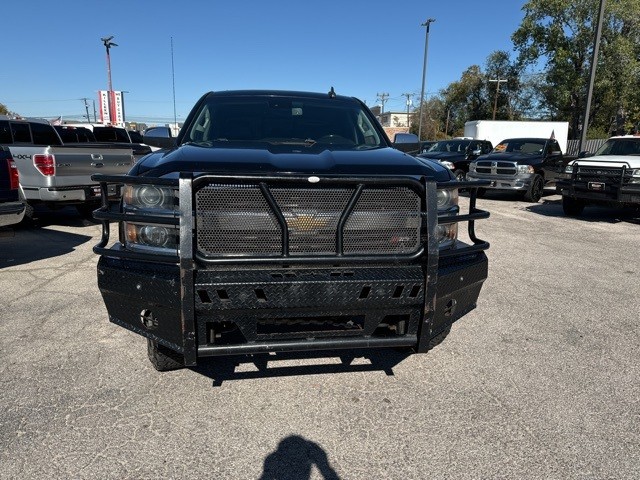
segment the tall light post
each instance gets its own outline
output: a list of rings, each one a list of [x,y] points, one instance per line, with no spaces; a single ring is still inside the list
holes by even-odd
[[[111,72],[110,57],[110,48],[118,45],[111,41],[114,37],[113,35],[108,37],[102,37],[101,39],[106,49],[107,68],[108,78],[108,85],[109,107],[109,119],[112,124],[115,120],[115,111],[114,98],[112,86]]]
[[[580,139],[579,143],[578,152],[582,151],[583,147],[586,141],[590,111],[598,59],[599,47],[601,36],[605,5],[605,0],[600,0],[600,3],[593,49],[591,64],[590,79],[587,94],[586,106],[583,120]]]
[[[494,104],[493,112],[493,116],[492,120],[495,120],[496,116],[498,99],[500,83],[504,83],[508,81],[507,80],[498,78],[499,79],[492,79],[488,81],[491,82],[495,82],[496,84],[496,90]]]
[[[428,49],[428,45],[430,26],[431,23],[435,22],[435,18],[430,18],[420,25],[426,27],[425,41],[424,58],[423,62],[422,83],[420,100],[419,119],[419,123],[418,138],[421,142],[421,137],[423,117],[422,118],[424,99],[425,82],[426,74],[427,57]]]

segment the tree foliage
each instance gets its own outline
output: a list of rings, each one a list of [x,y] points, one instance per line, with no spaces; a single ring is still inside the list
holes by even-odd
[[[599,4],[599,0],[530,0],[523,5],[524,17],[520,26],[512,36],[520,66],[544,67],[544,80],[537,88],[542,104],[552,118],[570,121],[570,136],[579,136],[586,103],[586,98]],[[640,119],[638,108],[640,80],[640,0],[609,0],[606,5],[589,125],[592,129],[607,132],[618,132],[631,129]]]
[[[10,113],[6,106],[4,104],[0,103],[0,114],[7,115]]]

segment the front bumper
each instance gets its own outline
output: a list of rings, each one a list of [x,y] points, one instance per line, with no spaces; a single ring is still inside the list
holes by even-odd
[[[622,186],[618,183],[575,181],[566,179],[557,181],[556,188],[557,193],[563,196],[578,200],[583,200],[589,203],[608,205],[626,205],[635,206],[640,205],[640,184],[626,185]],[[593,184],[598,184],[598,190],[594,189]]]
[[[506,176],[486,175],[469,172],[466,177],[470,181],[476,181],[480,180],[489,181],[489,185],[483,188],[486,188],[499,190],[518,191],[526,191],[531,187],[532,175]]]
[[[463,262],[445,262],[439,267],[433,315],[427,316],[428,304],[425,271],[422,266],[380,266],[325,268],[308,267],[231,270],[204,269],[193,271],[194,296],[190,298],[181,297],[180,267],[112,258],[102,256],[98,264],[98,283],[111,321],[121,326],[158,342],[178,352],[185,353],[184,336],[181,322],[183,303],[188,302],[194,313],[196,357],[278,351],[405,346],[420,349],[420,339],[427,341],[475,308],[482,285],[487,277],[488,264],[486,255],[480,251]]]
[[[25,212],[25,203],[18,201],[16,202],[12,202],[0,203],[0,227],[11,225],[19,223],[23,220]]]

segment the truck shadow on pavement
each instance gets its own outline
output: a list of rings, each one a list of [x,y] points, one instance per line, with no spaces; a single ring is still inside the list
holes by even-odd
[[[54,225],[76,227],[95,226],[95,224],[74,214],[74,216],[65,217],[48,217],[38,218],[31,223],[16,226],[0,228],[0,268],[27,264],[36,261],[64,255],[74,251],[76,247],[94,239],[93,235],[85,235],[45,228]]]
[[[632,208],[613,208],[604,206],[588,205],[579,217],[569,217],[564,214],[562,207],[562,201],[557,197],[554,199],[543,199],[540,203],[531,205],[525,208],[527,211],[549,217],[565,217],[568,219],[590,222],[597,222],[614,224],[623,222],[640,225],[640,210]]]
[[[338,350],[311,352],[287,352],[205,358],[199,360],[200,364],[192,370],[213,379],[213,387],[221,386],[224,381],[270,378],[290,376],[331,374],[376,371],[382,371],[389,376],[394,376],[393,368],[407,358],[411,353],[388,348],[372,350],[363,349],[357,352],[342,350]],[[340,363],[335,363],[338,358]]]
[[[340,478],[331,465],[324,449],[316,443],[297,435],[291,435],[280,441],[276,450],[267,456],[264,461],[263,472],[259,480],[277,479],[282,480],[303,480],[311,478],[311,469],[315,466],[324,480],[336,480]]]

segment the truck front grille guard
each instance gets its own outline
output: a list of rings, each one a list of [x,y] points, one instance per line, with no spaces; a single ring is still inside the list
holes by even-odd
[[[322,178],[323,185],[353,185],[360,192],[364,185],[377,185],[383,187],[400,186],[410,188],[420,195],[421,201],[422,228],[426,233],[426,242],[414,253],[403,255],[346,255],[290,257],[286,255],[286,247],[280,257],[250,258],[199,258],[194,252],[196,229],[193,207],[196,189],[211,182],[235,184],[239,182],[252,182],[260,185],[273,184],[285,186],[303,184],[309,181],[308,177],[216,176],[209,175],[195,177],[190,173],[181,173],[179,180],[158,178],[119,176],[93,175],[92,179],[101,185],[102,207],[94,212],[94,217],[102,222],[102,236],[100,241],[93,249],[95,253],[109,257],[122,258],[159,263],[178,264],[180,274],[181,320],[184,362],[188,366],[196,365],[199,348],[196,342],[195,293],[195,278],[196,262],[213,265],[245,263],[252,264],[264,264],[275,263],[288,265],[303,264],[347,264],[376,262],[382,264],[421,263],[425,276],[425,291],[423,311],[417,338],[376,339],[372,338],[367,340],[369,346],[381,346],[406,345],[416,340],[415,349],[419,352],[427,352],[432,332],[435,311],[439,258],[473,256],[489,248],[489,243],[478,238],[475,233],[475,220],[488,218],[490,213],[476,208],[477,188],[487,186],[489,182],[483,181],[438,183],[424,179],[420,181],[410,178]],[[179,255],[162,255],[127,250],[120,244],[107,249],[110,234],[109,221],[134,221],[179,226]],[[148,184],[178,187],[179,195],[179,210],[177,216],[169,217],[125,214],[119,204],[110,205],[107,192],[109,184]],[[437,190],[454,188],[468,189],[470,197],[469,213],[465,215],[433,215],[437,210]],[[468,222],[468,232],[473,245],[439,251],[436,233],[437,225],[464,222]],[[346,348],[345,340],[315,341],[315,348]],[[356,202],[352,198],[340,220],[341,226],[347,220],[349,208]],[[337,252],[341,252],[341,231],[339,227],[336,240]],[[295,342],[279,345],[277,349],[295,349]],[[285,219],[279,218],[280,225],[284,225]],[[359,341],[356,346],[362,346]]]
[[[308,177],[293,176],[284,177],[204,175],[194,177],[189,173],[181,175],[180,179],[119,176],[96,174],[91,178],[101,184],[102,207],[94,212],[94,217],[102,223],[102,238],[94,248],[95,253],[112,257],[124,258],[163,263],[178,264],[184,255],[185,239],[192,239],[193,259],[205,264],[299,264],[322,263],[336,264],[377,262],[382,263],[410,263],[418,261],[426,254],[442,257],[456,257],[472,254],[489,248],[489,243],[478,238],[475,233],[475,220],[488,218],[490,213],[476,208],[477,188],[488,185],[487,181],[455,182],[438,183],[407,178],[384,178],[336,177],[322,178],[323,185],[355,187],[356,192],[349,201],[340,219],[336,234],[336,254],[292,256],[288,250],[289,236],[286,221],[277,205],[273,205],[273,197],[266,190],[274,185],[281,187],[308,185]],[[281,230],[283,247],[280,254],[267,256],[222,256],[213,258],[202,255],[194,245],[197,234],[194,215],[195,192],[212,183],[234,185],[251,183],[259,186],[273,211]],[[418,194],[422,200],[421,216],[428,241],[412,252],[404,254],[382,254],[368,255],[344,253],[344,236],[343,229],[364,186],[393,187],[409,188]],[[110,237],[110,221],[124,221],[176,226],[180,228],[180,255],[151,253],[127,250],[121,244],[107,249]],[[109,203],[107,184],[151,184],[159,186],[179,187],[179,209],[173,217],[124,213],[118,203]],[[430,220],[436,217],[427,211],[435,210],[437,189],[453,188],[468,189],[470,198],[469,214],[442,215],[430,226]],[[473,244],[457,248],[438,250],[436,241],[432,252],[428,247],[431,239],[435,240],[436,225],[468,222],[468,235]],[[185,203],[187,197],[191,199],[189,203],[191,208],[187,209]],[[189,234],[183,239],[183,226]]]
[[[625,162],[621,167],[599,167],[592,164],[587,160],[582,163],[578,161],[574,162],[570,183],[568,187],[570,195],[575,195],[576,191],[576,184],[581,182],[586,185],[590,182],[602,182],[607,183],[618,188],[617,196],[621,193],[619,189],[628,185],[631,179],[631,171],[630,164]]]

